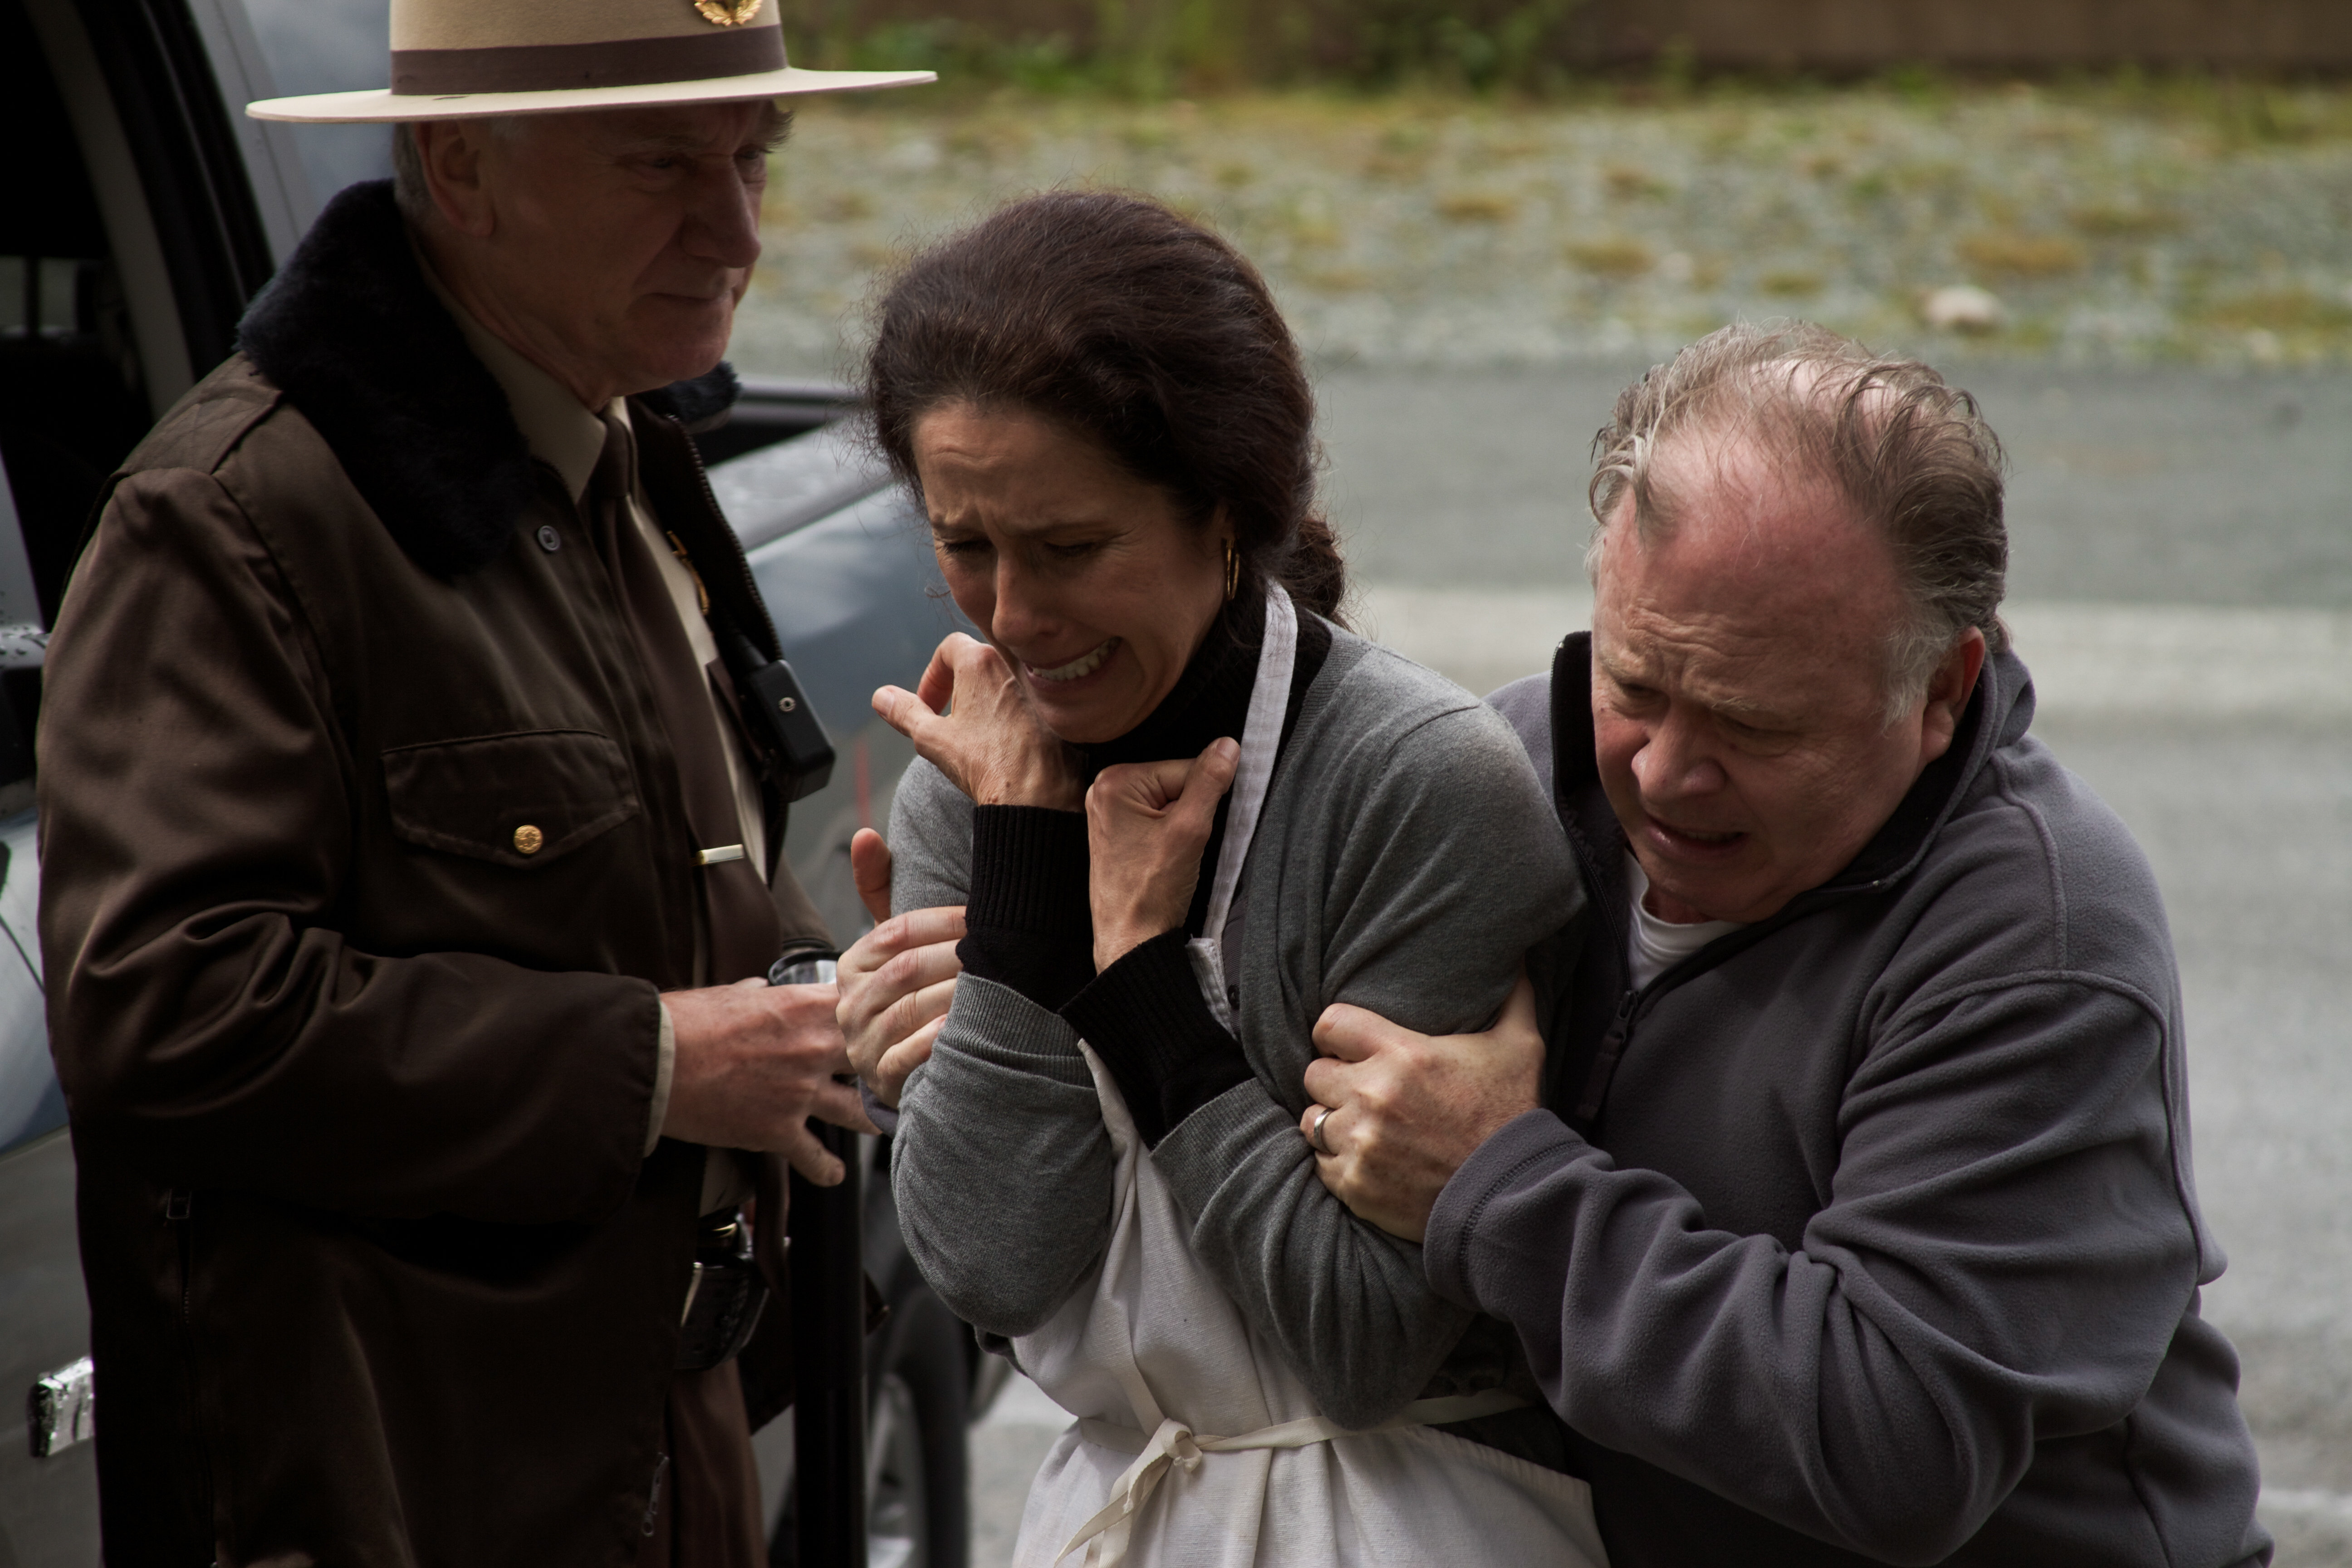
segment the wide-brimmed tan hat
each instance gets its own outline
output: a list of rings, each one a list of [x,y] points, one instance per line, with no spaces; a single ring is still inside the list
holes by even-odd
[[[614,108],[730,101],[907,86],[936,80],[929,71],[860,72],[801,69],[787,62],[776,0],[392,0],[390,15],[390,88],[260,100],[246,106],[252,118],[315,122],[391,122]]]

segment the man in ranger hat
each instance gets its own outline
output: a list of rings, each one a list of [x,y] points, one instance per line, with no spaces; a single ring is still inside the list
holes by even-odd
[[[765,1561],[748,1428],[788,1398],[781,1309],[736,1358],[758,1283],[738,1215],[756,1192],[762,1263],[777,1261],[782,1163],[838,1180],[803,1118],[862,1126],[827,985],[762,984],[775,963],[830,943],[779,856],[790,769],[743,724],[735,681],[778,658],[776,637],[682,426],[726,402],[723,349],[751,268],[778,96],[928,81],[929,75],[798,71],[764,0],[393,1],[391,89],[254,104],[257,117],[396,123],[396,179],[341,192],[243,322],[240,351],[184,398],[117,476],[59,616],[48,662],[42,797],[50,1031],[72,1110],[94,1355],[108,1412],[98,1453],[108,1561],[117,1563],[744,1564]]]

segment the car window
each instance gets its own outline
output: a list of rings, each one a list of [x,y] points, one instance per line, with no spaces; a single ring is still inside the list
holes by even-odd
[[[276,96],[386,88],[389,69],[389,0],[244,0],[244,10],[262,52]],[[314,198],[320,205],[350,183],[390,175],[390,129],[383,125],[292,125],[288,128],[299,152]]]

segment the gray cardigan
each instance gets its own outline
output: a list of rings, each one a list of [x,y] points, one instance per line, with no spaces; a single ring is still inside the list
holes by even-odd
[[[1237,1031],[1255,1074],[1173,1127],[1150,1155],[1192,1225],[1195,1254],[1337,1421],[1354,1426],[1381,1421],[1429,1387],[1474,1319],[1431,1290],[1418,1249],[1354,1218],[1323,1188],[1298,1130],[1314,1023],[1328,1004],[1347,1000],[1426,1033],[1459,1032],[1490,1021],[1514,983],[1527,950],[1558,932],[1581,906],[1572,865],[1549,805],[1512,730],[1476,699],[1398,656],[1335,627],[1330,655],[1304,694],[1245,866]],[[1036,1329],[1076,1291],[1088,1289],[1109,1233],[1114,1162],[1091,1078],[1069,1024],[1011,989],[965,975],[929,1063],[910,1077],[903,1097],[892,1173],[907,1244],[927,1279],[951,1309],[986,1332],[1013,1337]],[[965,902],[973,808],[937,770],[917,762],[898,789],[891,817],[897,910]],[[1498,1381],[1491,1335],[1475,1337],[1484,1370],[1457,1365],[1441,1386]]]

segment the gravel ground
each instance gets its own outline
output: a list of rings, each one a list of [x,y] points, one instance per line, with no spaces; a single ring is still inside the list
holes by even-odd
[[[894,255],[1022,193],[1069,184],[1144,189],[1216,222],[1267,270],[1300,337],[1323,363],[1490,366],[1655,356],[1728,319],[1797,314],[1947,360],[1990,357],[2095,363],[2343,364],[2352,350],[2352,89],[2245,91],[2109,83],[2080,87],[1825,90],[1724,89],[1680,98],[1517,106],[1456,99],[1255,96],[1163,104],[907,92],[860,101],[812,100],[778,165],[766,220],[769,255],[738,328],[738,363],[786,374],[835,374],[859,301]],[[1927,325],[1942,289],[1941,310],[1982,317],[1976,327]]]

